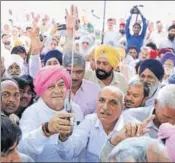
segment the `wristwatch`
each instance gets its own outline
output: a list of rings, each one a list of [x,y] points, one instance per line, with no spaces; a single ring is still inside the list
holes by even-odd
[[[48,126],[48,124],[50,123],[46,122],[44,124],[46,132],[49,133],[50,133]]]

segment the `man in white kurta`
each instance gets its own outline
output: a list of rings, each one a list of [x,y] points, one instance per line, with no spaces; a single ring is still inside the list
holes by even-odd
[[[68,137],[64,135],[60,134],[58,142],[57,151],[63,159],[70,159],[74,157],[80,157],[82,151],[85,150],[85,162],[99,162],[99,157],[103,146],[109,138],[118,133],[123,127],[127,122],[135,120],[133,118],[129,119],[124,119],[123,115],[120,113],[122,113],[123,105],[123,93],[117,88],[113,86],[107,86],[102,89],[99,94],[98,99],[96,113],[86,116],[85,120],[74,130],[72,135]]]
[[[61,130],[59,124],[63,122],[65,117],[71,117],[70,113],[68,113],[69,104],[68,100],[65,99],[67,94],[67,90],[70,84],[70,80],[69,75],[63,67],[55,66],[49,66],[39,70],[34,81],[35,89],[36,93],[41,97],[37,102],[26,109],[23,114],[20,123],[20,127],[22,131],[22,138],[19,145],[19,151],[30,156],[37,162],[63,162],[68,161],[72,162],[74,160],[65,160],[61,159],[55,147],[57,143],[59,132],[68,130],[65,125]],[[81,122],[83,118],[83,114],[79,106],[72,102],[71,113],[75,114],[75,121],[74,125],[77,126]]]

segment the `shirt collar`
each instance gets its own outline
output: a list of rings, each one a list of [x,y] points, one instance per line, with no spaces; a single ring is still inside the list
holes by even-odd
[[[113,84],[111,85],[115,84],[119,84],[118,77],[117,79],[115,71],[113,71],[113,75],[112,80],[110,84],[110,85]],[[104,85],[104,83],[96,77],[98,81],[98,83],[100,83]]]
[[[113,131],[119,131],[123,128],[124,124],[124,118],[122,114],[121,114],[114,127]],[[97,120],[95,124],[95,128],[99,128],[102,127],[102,124],[99,118],[97,118]]]

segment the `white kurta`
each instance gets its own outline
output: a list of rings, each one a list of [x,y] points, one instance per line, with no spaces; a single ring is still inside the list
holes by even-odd
[[[62,112],[66,112],[65,108],[61,111],[56,111],[51,109],[46,105],[42,99],[39,99],[36,103],[27,108],[24,112],[20,121],[20,127],[22,130],[22,138],[19,145],[19,151],[31,157],[37,162],[57,162],[74,161],[72,160],[63,160],[59,157],[59,153],[57,153],[55,146],[57,143],[58,138],[58,134],[53,135],[48,138],[48,137],[44,136],[43,132],[41,127],[42,123],[49,121],[53,116]],[[77,104],[73,103],[72,109],[75,114],[75,120],[76,122],[84,120],[83,119],[83,114],[80,108]]]
[[[63,159],[70,159],[74,157],[80,157],[80,153],[85,149],[86,149],[85,154],[85,162],[98,162],[100,161],[99,157],[104,145],[108,139],[114,135],[123,128],[124,124],[130,121],[131,121],[135,120],[133,118],[125,120],[123,116],[121,115],[114,128],[112,132],[108,135],[106,134],[104,130],[101,122],[98,117],[96,113],[89,115],[87,115],[81,124],[74,130],[73,134],[69,137],[67,141],[63,142],[62,143],[59,139],[58,142],[58,146],[57,148],[58,152]]]

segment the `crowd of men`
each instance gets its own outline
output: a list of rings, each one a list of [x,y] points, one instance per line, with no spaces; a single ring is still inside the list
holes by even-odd
[[[6,162],[175,162],[175,21],[172,22],[167,29],[163,28],[163,24],[160,20],[155,23],[147,20],[145,16],[139,11],[141,20],[137,20],[131,25],[133,13],[126,21],[119,24],[119,31],[114,30],[114,19],[110,17],[107,21],[107,30],[103,33],[104,37],[103,44],[100,44],[92,31],[82,31],[81,24],[78,13],[78,8],[72,4],[70,11],[66,10],[65,17],[65,22],[66,28],[61,30],[63,26],[50,20],[48,16],[41,17],[33,13],[26,15],[25,27],[14,26],[11,19],[11,26],[5,23],[2,27],[1,44],[1,161]],[[82,26],[89,27],[88,23]],[[28,22],[32,22],[29,26]]]

